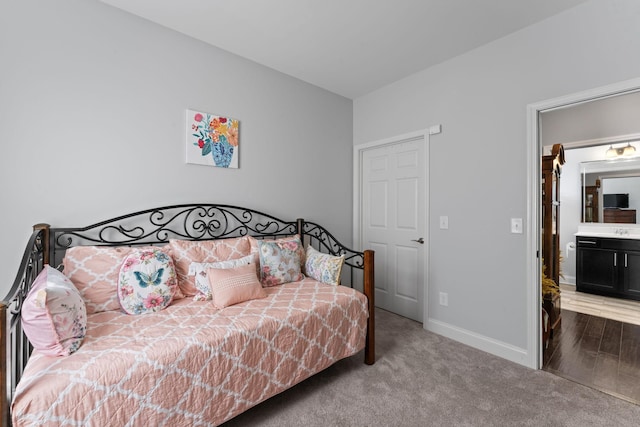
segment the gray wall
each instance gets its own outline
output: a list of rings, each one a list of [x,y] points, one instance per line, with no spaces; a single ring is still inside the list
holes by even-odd
[[[544,112],[541,116],[541,141],[543,146],[551,146],[557,143],[565,144],[571,142],[584,141],[634,134],[640,134],[640,92],[635,92],[580,104],[566,108]]]
[[[596,0],[584,4],[504,38],[354,100],[354,143],[359,144],[422,129],[434,124],[443,124],[443,133],[430,138],[430,219],[428,313],[427,325],[438,323],[443,331],[451,336],[466,334],[470,341],[481,342],[494,353],[528,353],[527,317],[526,235],[510,234],[510,218],[527,216],[527,142],[526,109],[529,104],[640,76],[640,39],[637,25],[640,20],[640,2],[633,0]],[[449,215],[449,230],[440,230],[437,224],[439,215]],[[448,292],[449,307],[438,306],[438,292]]]
[[[0,137],[4,153],[0,158],[0,223],[4,228],[0,242],[0,296],[5,294],[13,280],[32,225],[44,221],[56,226],[86,225],[132,211],[175,203],[214,202],[252,207],[288,219],[302,217],[325,224],[344,243],[352,242],[352,101],[228,53],[93,0],[26,0],[0,2]],[[240,119],[240,169],[231,170],[185,164],[185,111],[189,108]]]

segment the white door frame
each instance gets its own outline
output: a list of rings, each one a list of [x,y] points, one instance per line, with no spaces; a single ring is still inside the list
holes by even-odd
[[[527,333],[529,338],[527,352],[529,359],[527,363],[531,368],[538,369],[542,368],[541,323],[541,311],[539,307],[541,303],[540,274],[541,267],[538,252],[540,248],[541,172],[540,174],[542,148],[539,138],[539,113],[546,111],[617,95],[640,90],[640,78],[637,78],[568,95],[527,105],[527,143],[528,149],[527,156],[528,160],[527,199],[527,222],[528,226],[527,237],[527,304],[528,320]]]
[[[387,145],[392,145],[401,143],[407,140],[413,140],[421,138],[424,144],[424,171],[423,171],[425,194],[425,204],[424,209],[425,215],[423,227],[424,233],[423,237],[426,243],[424,246],[423,275],[424,280],[422,292],[423,306],[422,318],[424,323],[428,319],[427,312],[428,302],[429,244],[429,139],[430,131],[425,129],[375,141],[361,144],[354,146],[353,157],[353,241],[354,247],[358,250],[363,250],[362,245],[362,229],[360,225],[362,224],[362,170],[363,156],[365,151],[381,147]]]

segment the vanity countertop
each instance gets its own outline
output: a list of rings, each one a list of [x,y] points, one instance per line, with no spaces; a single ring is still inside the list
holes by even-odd
[[[604,238],[627,239],[631,239],[640,240],[640,234],[636,233],[630,233],[632,232],[626,233],[607,232],[589,231],[585,231],[581,232],[574,233],[576,237],[593,237]]]
[[[574,236],[579,237],[595,237],[602,238],[625,239],[631,239],[640,240],[640,225],[636,224],[614,224],[592,223],[583,223],[578,225],[578,229]]]

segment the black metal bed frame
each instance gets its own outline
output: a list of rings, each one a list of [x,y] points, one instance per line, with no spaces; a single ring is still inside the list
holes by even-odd
[[[247,235],[266,240],[299,233],[305,244],[312,246],[322,252],[345,257],[341,284],[356,288],[368,297],[369,316],[365,352],[365,364],[375,363],[374,274],[374,253],[370,250],[360,252],[347,248],[322,226],[302,219],[288,222],[255,210],[229,205],[205,204],[182,204],[145,210],[117,217],[85,227],[63,228],[53,228],[46,224],[37,224],[28,242],[14,283],[8,294],[0,303],[0,384],[5,384],[5,390],[0,397],[0,420],[10,425],[10,406],[16,386],[33,349],[23,332],[20,320],[22,305],[34,280],[47,263],[55,267],[61,264],[66,250],[71,247],[87,245],[118,246],[158,245],[168,243],[170,239],[194,240],[209,240],[247,236]]]

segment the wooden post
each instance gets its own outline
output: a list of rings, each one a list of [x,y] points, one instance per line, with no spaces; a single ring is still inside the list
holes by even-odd
[[[367,296],[368,302],[369,314],[365,347],[365,363],[371,365],[375,363],[375,297],[374,262],[374,251],[370,250],[364,250],[364,268],[363,293]]]

